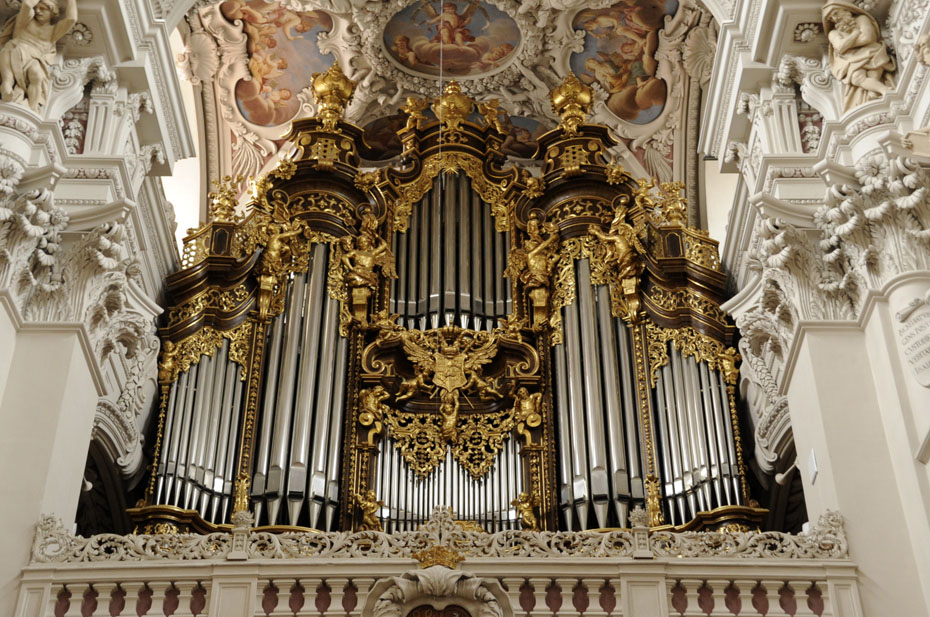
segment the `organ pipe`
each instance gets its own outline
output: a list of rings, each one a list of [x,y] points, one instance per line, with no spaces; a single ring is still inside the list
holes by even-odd
[[[397,133],[404,147],[402,167],[363,168],[368,151],[362,130],[340,118],[354,85],[334,67],[313,80],[321,115],[295,121],[287,137],[295,147],[271,172],[253,181],[244,215],[236,212],[239,185],[221,185],[210,199],[210,220],[186,240],[183,270],[167,280],[170,305],[161,332],[159,427],[145,506],[131,512],[143,529],[206,530],[245,520],[273,531],[293,528],[413,530],[438,506],[450,507],[460,524],[492,531],[626,527],[642,507],[651,526],[672,525],[685,530],[759,524],[764,512],[750,505],[733,404],[737,356],[731,347],[736,329],[721,310],[725,286],[714,241],[686,225],[680,184],[637,182],[606,153],[617,142],[603,126],[584,124],[592,93],[577,80],[568,79],[551,95],[560,125],[542,136],[533,166],[509,166],[501,150],[504,136],[483,103],[484,120],[469,120],[474,103],[452,82],[432,104],[440,123],[419,113],[429,102],[408,105],[409,123]]]

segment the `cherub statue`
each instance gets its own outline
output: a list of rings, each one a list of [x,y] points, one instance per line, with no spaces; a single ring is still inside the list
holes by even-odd
[[[9,19],[0,31],[0,98],[7,102],[21,102],[26,99],[30,108],[37,111],[47,102],[50,78],[49,66],[55,59],[57,42],[69,32],[77,20],[77,0],[67,0],[65,16],[53,23],[53,19],[59,15],[59,6],[55,0],[23,0],[17,15]]]
[[[405,104],[400,109],[408,115],[406,126],[408,130],[418,128],[420,120],[426,120],[424,112],[427,108],[429,104],[428,100],[411,96],[407,96]]]
[[[511,505],[515,507],[523,529],[533,531],[539,531],[538,521],[533,508],[539,503],[535,496],[531,497],[527,492],[521,492],[516,499],[512,500]]]
[[[363,494],[355,493],[355,497],[356,503],[362,512],[362,521],[360,526],[360,530],[365,531],[382,531],[381,523],[377,515],[380,508],[384,506],[383,501],[377,500],[374,490],[368,490]]]
[[[853,4],[840,0],[830,0],[822,9],[824,30],[829,42],[829,61],[832,75],[844,84],[844,100],[846,111],[870,100],[877,99],[890,90],[893,85],[894,60],[888,54],[878,23],[872,15]]]

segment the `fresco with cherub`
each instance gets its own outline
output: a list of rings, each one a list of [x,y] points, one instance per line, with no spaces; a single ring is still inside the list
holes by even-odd
[[[646,124],[657,118],[663,110],[667,95],[667,84],[657,74],[658,64],[654,56],[658,45],[658,34],[664,24],[665,17],[674,14],[678,7],[677,0],[624,0],[607,8],[582,10],[573,18],[572,26],[585,32],[583,51],[572,55],[570,63],[573,72],[584,82],[599,85],[607,94],[606,104],[609,110],[621,119],[634,124]]]
[[[220,5],[224,16],[234,23],[241,22],[247,38],[248,66],[251,78],[239,81],[235,89],[237,105],[244,118],[259,126],[275,126],[291,120],[298,111],[300,104],[296,97],[297,93],[309,84],[309,77],[312,73],[324,71],[332,64],[333,58],[320,53],[317,43],[318,34],[332,31],[333,23],[331,17],[323,11],[296,12],[282,7],[277,3],[268,3],[263,0],[227,0]]]
[[[438,75],[441,67],[443,74],[459,76],[487,73],[506,65],[516,52],[520,43],[520,31],[513,19],[492,5],[476,0],[434,2],[420,1],[402,10],[389,21],[384,32],[384,45],[390,56],[406,68],[429,75]]]

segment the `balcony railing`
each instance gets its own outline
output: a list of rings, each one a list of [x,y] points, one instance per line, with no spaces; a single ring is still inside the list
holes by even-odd
[[[30,565],[24,570],[16,617],[157,616],[221,616],[406,617],[413,608],[431,604],[439,615],[448,604],[464,608],[473,617],[555,616],[562,617],[775,615],[861,617],[856,566],[850,561],[840,516],[827,514],[808,534],[794,535],[771,532],[666,532],[635,525],[632,530],[593,532],[546,532],[508,531],[491,534],[465,529],[453,520],[448,510],[437,509],[428,523],[416,531],[392,534],[378,532],[269,534],[240,527],[227,534],[100,535],[89,538],[73,537],[51,518],[40,522]]]

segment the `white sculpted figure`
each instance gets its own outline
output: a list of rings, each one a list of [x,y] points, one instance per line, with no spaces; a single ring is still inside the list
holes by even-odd
[[[840,0],[831,0],[822,9],[824,29],[829,41],[829,61],[833,76],[844,84],[844,100],[846,111],[870,100],[876,99],[888,92],[893,83],[894,60],[889,56],[877,22],[872,15],[851,3]]]
[[[58,0],[23,0],[18,14],[8,20],[0,32],[0,99],[7,102],[22,102],[25,97],[33,110],[38,110],[47,100],[50,79],[49,64],[54,61],[56,42],[68,33],[77,20],[77,0],[68,0],[64,17],[53,23],[53,19],[59,14]]]

